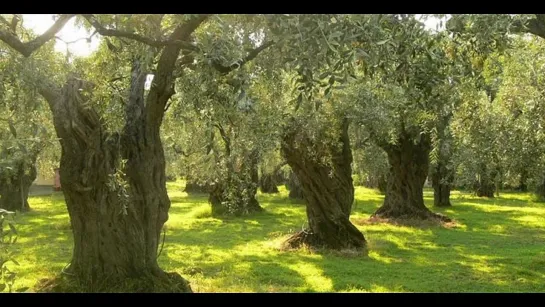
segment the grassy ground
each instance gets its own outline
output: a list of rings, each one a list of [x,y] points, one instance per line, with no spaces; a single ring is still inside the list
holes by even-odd
[[[325,253],[311,253],[307,251],[283,252],[277,249],[280,241],[291,232],[301,229],[306,220],[304,206],[290,201],[285,190],[276,196],[260,195],[259,199],[266,211],[250,217],[225,219],[211,218],[205,196],[189,197],[181,191],[181,183],[168,183],[172,202],[165,246],[160,257],[160,265],[168,271],[177,271],[190,280],[194,291],[201,292],[526,292],[545,292],[545,204],[532,202],[529,194],[504,194],[493,200],[478,199],[462,193],[454,193],[452,209],[438,210],[457,220],[458,224],[455,228],[429,227],[422,228],[365,223],[366,218],[382,203],[382,197],[370,189],[356,188],[357,203],[352,218],[369,242],[368,256]],[[20,266],[11,267],[19,273],[16,287],[34,286],[39,279],[57,275],[70,259],[72,242],[68,218],[62,194],[57,192],[49,196],[34,196],[30,201],[33,211],[18,217],[20,237],[16,247]],[[432,194],[428,191],[425,196],[428,206],[432,203]]]

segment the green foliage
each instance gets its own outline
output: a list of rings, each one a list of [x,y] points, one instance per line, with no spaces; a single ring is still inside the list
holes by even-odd
[[[20,265],[14,257],[14,253],[10,247],[17,242],[18,234],[15,221],[15,213],[1,209],[0,210],[0,292],[12,292],[17,275],[18,274],[9,268],[10,264]],[[24,292],[27,288],[18,288],[16,292]]]

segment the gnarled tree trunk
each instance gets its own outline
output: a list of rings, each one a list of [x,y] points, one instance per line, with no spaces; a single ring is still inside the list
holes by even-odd
[[[451,186],[454,180],[454,175],[452,171],[448,169],[443,161],[439,161],[437,165],[432,168],[431,176],[432,186],[434,190],[434,206],[441,207],[447,207],[451,206],[450,198]]]
[[[259,212],[263,210],[256,197],[259,182],[258,171],[258,160],[259,152],[254,149],[244,160],[239,170],[235,170],[232,163],[228,163],[229,171],[225,182],[221,182],[215,185],[210,193],[209,201],[212,208],[212,215],[216,216],[223,215],[233,215],[237,216]]]
[[[181,276],[164,272],[157,263],[159,241],[163,226],[167,220],[170,203],[166,188],[165,161],[160,135],[160,128],[167,102],[174,93],[174,81],[173,70],[181,48],[181,44],[168,44],[161,52],[150,91],[144,99],[144,85],[147,73],[143,71],[138,60],[134,62],[129,96],[125,110],[125,126],[120,134],[108,132],[98,113],[89,104],[84,94],[92,89],[87,82],[71,77],[60,91],[53,86],[40,83],[39,91],[47,101],[53,114],[54,124],[62,149],[60,168],[61,182],[71,222],[74,239],[73,255],[67,273],[90,292],[120,290],[146,292],[150,291],[191,292],[189,285]],[[187,41],[192,32],[208,17],[199,15],[176,27],[169,39]]]
[[[17,171],[15,175],[11,176],[5,176],[0,173],[0,208],[10,211],[17,211],[24,212],[30,210],[30,207],[28,201],[29,191],[30,187],[36,178],[37,176],[37,172],[35,164],[37,157],[33,157],[30,164],[23,163],[19,163],[16,165]]]
[[[407,218],[430,219],[436,219],[447,221],[450,220],[443,216],[432,212],[425,206],[423,196],[423,187],[426,180],[429,168],[429,154],[431,147],[431,143],[426,135],[421,135],[421,139],[416,145],[410,136],[403,133],[399,136],[397,145],[387,144],[379,144],[387,153],[390,166],[390,173],[388,177],[387,188],[384,203],[373,215],[382,218],[402,219]]]
[[[329,144],[321,143],[315,143],[305,136],[303,130],[293,129],[286,134],[282,143],[282,151],[286,160],[301,183],[306,205],[309,228],[294,235],[285,242],[290,247],[297,247],[303,244],[307,244],[314,247],[323,247],[333,249],[362,248],[366,245],[366,241],[362,233],[350,222],[349,218],[354,198],[354,188],[352,180],[352,172],[351,168],[352,158],[348,133],[348,121],[344,120],[340,128],[339,140],[343,145],[340,149]],[[331,155],[331,164],[325,165],[320,161],[316,161],[312,153],[318,152]]]

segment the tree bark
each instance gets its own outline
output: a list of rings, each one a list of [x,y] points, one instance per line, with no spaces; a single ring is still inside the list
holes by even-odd
[[[349,218],[354,198],[354,190],[351,165],[352,157],[348,133],[348,121],[344,120],[340,128],[339,139],[342,145],[340,149],[335,146],[324,143],[315,143],[304,135],[304,130],[292,128],[285,134],[282,144],[282,151],[285,158],[300,182],[306,202],[307,215],[309,228],[294,235],[285,242],[288,247],[296,248],[304,244],[314,247],[323,247],[332,249],[361,248],[365,247],[366,241],[362,233],[350,222]],[[331,164],[325,165],[320,161],[316,161],[312,155],[317,152],[331,156]]]
[[[29,191],[30,187],[36,178],[37,176],[37,172],[35,164],[36,158],[33,158],[30,164],[20,163],[16,166],[17,172],[15,176],[6,177],[0,174],[0,200],[0,208],[10,211],[16,211],[25,212],[30,210],[30,206],[28,202]]]
[[[496,188],[493,178],[495,174],[488,174],[486,165],[482,164],[480,170],[478,178],[475,183],[474,187],[475,193],[478,197],[494,198],[494,192]]]
[[[104,123],[94,108],[89,106],[86,95],[93,89],[87,82],[71,77],[60,90],[45,80],[39,86],[39,92],[47,101],[53,114],[54,126],[61,145],[60,173],[62,186],[74,236],[74,246],[72,259],[66,272],[88,291],[97,292],[116,290],[146,292],[150,291],[191,292],[188,282],[177,274],[164,272],[157,263],[160,235],[167,220],[170,203],[166,188],[165,161],[160,135],[160,128],[166,104],[174,93],[174,67],[182,46],[171,44],[162,49],[148,96],[144,97],[144,86],[146,75],[137,59],[134,63],[128,101],[125,108],[125,126],[121,133],[108,133]],[[169,39],[175,41],[187,41],[192,33],[208,16],[199,15],[176,27]]]
[[[397,145],[387,144],[378,144],[385,150],[387,154],[390,167],[390,173],[388,177],[387,188],[384,203],[373,215],[380,218],[397,219],[415,218],[424,220],[431,219],[446,221],[450,221],[450,219],[441,215],[432,212],[425,206],[423,196],[423,187],[426,180],[429,168],[429,153],[431,149],[431,143],[428,137],[424,135],[421,136],[421,140],[415,144],[414,140],[408,135],[403,133],[399,136]]]
[[[217,184],[213,187],[209,197],[209,202],[212,208],[212,216],[230,215],[239,216],[253,213],[263,211],[256,197],[259,182],[258,169],[258,160],[259,152],[254,149],[243,161],[239,170],[235,170],[232,163],[228,163],[229,170],[226,180]]]
[[[434,190],[434,206],[439,207],[450,207],[451,205],[450,198],[451,186],[454,180],[454,175],[452,171],[448,169],[444,162],[445,161],[439,161],[437,165],[433,167],[431,176],[432,182],[432,186]]]

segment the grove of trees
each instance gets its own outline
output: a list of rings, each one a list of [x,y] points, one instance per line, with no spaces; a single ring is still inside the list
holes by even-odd
[[[350,221],[356,184],[378,189],[385,195],[383,204],[372,216],[388,221],[412,219],[450,222],[452,218],[434,212],[423,203],[426,181],[432,187],[435,207],[451,207],[451,189],[472,190],[477,196],[492,198],[503,190],[533,191],[540,198],[545,198],[545,153],[543,132],[545,75],[545,15],[488,15],[472,14],[424,16],[405,14],[314,14],[240,15],[178,14],[60,14],[48,30],[39,34],[25,28],[23,15],[1,14],[0,27],[0,208],[10,211],[29,211],[29,188],[39,172],[48,173],[58,164],[74,241],[68,275],[91,292],[136,281],[138,291],[193,291],[186,280],[178,274],[165,272],[157,262],[163,229],[171,204],[166,187],[167,180],[185,179],[187,193],[206,193],[215,218],[250,215],[264,211],[258,200],[258,193],[278,194],[278,186],[286,185],[292,198],[301,199],[306,207],[308,225],[285,240],[288,248],[306,246],[336,250],[368,248],[366,236]],[[88,57],[66,56],[54,50],[55,37],[71,21],[101,39],[99,47]],[[438,18],[445,27],[439,30],[426,28],[424,18]]]

